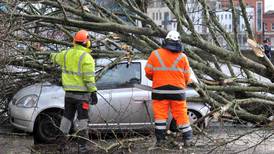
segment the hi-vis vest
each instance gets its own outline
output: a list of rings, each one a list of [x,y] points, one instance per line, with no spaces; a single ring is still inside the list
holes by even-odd
[[[181,52],[177,53],[175,53],[163,48],[161,48],[152,52],[149,58],[148,59],[145,69],[146,73],[146,76],[153,81],[152,86],[153,90],[152,91],[152,99],[161,100],[165,99],[172,100],[185,100],[185,93],[184,89],[186,88],[187,84],[191,82],[190,75],[190,67],[186,55]]]
[[[94,60],[90,54],[89,55],[90,50],[80,45],[75,45],[74,47],[59,53],[52,53],[51,56],[51,60],[61,66],[62,70],[62,81],[63,87],[65,91],[74,91],[89,92],[93,92],[97,90],[97,89],[95,85],[95,65]]]

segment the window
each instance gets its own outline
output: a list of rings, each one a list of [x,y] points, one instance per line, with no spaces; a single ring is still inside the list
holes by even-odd
[[[163,0],[161,3],[161,7],[165,7],[165,2]]]
[[[157,9],[158,8],[161,7],[161,2],[157,1],[156,4]]]
[[[232,17],[231,13],[230,15],[229,13],[229,19],[233,18]]]
[[[162,20],[162,15],[160,11],[159,14],[159,20]]]
[[[225,14],[225,19],[227,19],[227,14]]]
[[[267,28],[267,24],[265,22],[264,24],[264,31],[268,31]]]
[[[260,1],[258,2],[257,3],[257,11],[256,9],[257,19],[256,24],[257,30],[258,32],[262,32],[262,14],[263,16],[262,7],[262,2]]]
[[[164,15],[164,20],[167,21],[169,20],[169,12],[165,12]]]
[[[232,25],[230,23],[229,25],[229,30],[233,29],[232,28]]]
[[[135,62],[130,64],[124,63],[118,64],[113,67],[106,72],[106,73],[101,76],[101,78],[96,81],[96,85],[98,89],[109,89],[124,88],[128,88],[133,87],[133,84],[136,84],[141,83],[141,64],[137,62]]]
[[[274,23],[272,23],[271,30],[274,31]]]
[[[156,12],[156,20],[158,20],[158,12]]]
[[[221,20],[223,20],[223,14],[221,14]]]
[[[153,11],[152,18],[154,21],[155,19],[155,13]]]

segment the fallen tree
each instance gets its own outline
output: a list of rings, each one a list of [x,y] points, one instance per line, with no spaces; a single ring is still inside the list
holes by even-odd
[[[49,81],[53,82],[57,80],[59,75],[58,69],[52,66],[47,58],[50,52],[55,52],[68,47],[72,45],[71,40],[74,32],[80,29],[85,29],[95,33],[91,35],[93,38],[92,55],[96,58],[118,58],[112,62],[116,63],[123,59],[137,59],[142,58],[146,59],[150,52],[161,45],[160,38],[164,38],[168,32],[154,23],[152,19],[147,16],[146,11],[149,1],[137,0],[133,1],[125,0],[115,0],[115,9],[102,5],[93,0],[89,1],[72,0],[70,1],[53,0],[33,1],[19,1],[5,1],[8,11],[1,12],[1,26],[0,33],[1,52],[3,60],[1,60],[1,88],[1,102],[7,103],[15,92],[22,87],[37,82]],[[212,106],[213,110],[219,108],[219,113],[229,112],[233,116],[243,120],[258,124],[269,122],[268,118],[272,115],[274,96],[272,95],[274,88],[274,72],[272,65],[267,58],[260,58],[253,56],[248,56],[240,50],[238,42],[238,35],[237,20],[241,15],[244,19],[248,38],[254,39],[247,15],[243,0],[239,0],[240,5],[236,10],[234,6],[234,1],[230,0],[233,23],[233,33],[227,32],[219,22],[215,13],[215,9],[210,6],[205,0],[197,0],[193,8],[189,8],[185,0],[164,0],[165,4],[172,12],[177,22],[177,29],[181,35],[181,40],[184,44],[185,48],[185,52],[189,58],[190,64],[199,78],[199,83],[194,85],[196,89],[200,94],[202,99]],[[191,18],[191,12],[202,11],[201,19],[203,20],[202,27],[208,29],[208,35],[198,33],[195,27],[195,23]],[[227,46],[225,49],[220,43],[220,38],[224,39]],[[14,71],[15,68],[23,69],[26,71]],[[7,66],[12,66],[12,69],[8,69]]]

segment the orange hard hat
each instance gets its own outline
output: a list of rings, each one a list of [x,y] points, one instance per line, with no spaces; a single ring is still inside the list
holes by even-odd
[[[77,32],[74,37],[74,41],[76,42],[80,42],[85,43],[89,40],[89,36],[87,31],[85,30],[81,30]]]

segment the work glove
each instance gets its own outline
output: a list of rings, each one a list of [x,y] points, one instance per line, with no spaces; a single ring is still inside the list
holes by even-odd
[[[90,96],[90,101],[89,101],[91,105],[96,105],[98,101],[97,95],[96,92],[98,91],[95,91],[91,93]]]

